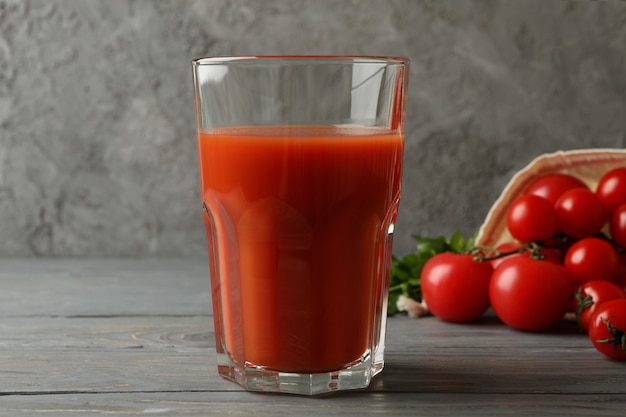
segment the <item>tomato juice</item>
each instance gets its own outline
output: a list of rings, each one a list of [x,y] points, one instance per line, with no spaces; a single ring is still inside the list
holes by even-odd
[[[202,195],[209,246],[217,343],[236,363],[288,372],[324,372],[343,368],[359,360],[377,344],[377,318],[386,313],[387,272],[391,254],[391,235],[399,204],[403,142],[403,135],[376,128],[288,126],[280,127],[227,128],[199,132],[198,139]]]

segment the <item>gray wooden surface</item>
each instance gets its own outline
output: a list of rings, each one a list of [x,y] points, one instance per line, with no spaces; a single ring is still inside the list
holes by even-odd
[[[413,319],[401,316],[389,318],[386,367],[369,389],[315,398],[244,392],[236,385],[220,378],[216,371],[207,263],[200,260],[0,260],[0,417],[21,416],[83,416],[106,415],[220,416],[227,415],[269,416],[360,416],[381,414],[403,416],[626,416],[626,363],[613,362],[596,353],[587,338],[568,322],[547,333],[533,334],[512,331],[490,316],[470,325],[449,324],[432,317]]]

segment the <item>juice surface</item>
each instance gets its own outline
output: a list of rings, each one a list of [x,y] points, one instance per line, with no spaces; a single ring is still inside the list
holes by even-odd
[[[209,241],[217,333],[236,362],[293,372],[320,372],[338,369],[361,358],[372,346],[375,310],[379,306],[381,279],[388,279],[383,272],[385,245],[389,228],[395,220],[399,198],[403,140],[403,136],[369,128],[303,127],[270,127],[266,128],[231,128],[199,133],[198,139],[203,204],[208,208],[205,219]]]

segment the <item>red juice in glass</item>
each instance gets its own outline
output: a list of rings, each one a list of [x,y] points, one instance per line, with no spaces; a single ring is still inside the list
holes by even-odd
[[[224,128],[198,131],[201,187],[209,245],[218,350],[223,349],[235,362],[285,372],[318,373],[344,368],[362,359],[379,336],[380,329],[375,324],[386,311],[380,292],[387,290],[385,269],[390,255],[391,233],[397,213],[400,193],[403,135],[378,128],[348,127],[283,126],[275,127]]]

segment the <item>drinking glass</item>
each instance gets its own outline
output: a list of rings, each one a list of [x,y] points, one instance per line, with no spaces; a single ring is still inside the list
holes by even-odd
[[[280,392],[311,395],[367,387],[373,376],[382,371],[393,229],[399,207],[409,60],[404,58],[344,56],[253,56],[249,57],[203,57],[192,61],[195,98],[202,207],[208,242],[218,373],[248,390]]]

